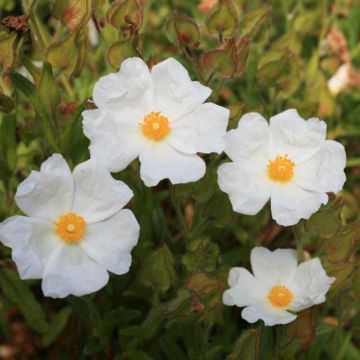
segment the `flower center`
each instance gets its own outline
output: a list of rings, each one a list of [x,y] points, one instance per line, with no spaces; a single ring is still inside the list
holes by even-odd
[[[74,243],[80,240],[85,234],[85,229],[86,223],[83,217],[80,216],[72,212],[64,214],[59,217],[55,224],[55,231],[56,235],[60,237],[64,241],[67,243]]]
[[[273,306],[279,308],[286,308],[291,302],[293,298],[293,294],[292,293],[287,287],[280,285],[276,285],[271,288],[271,289],[268,295],[268,299]]]
[[[152,112],[144,117],[143,122],[139,124],[141,128],[143,135],[148,138],[154,141],[159,141],[165,138],[169,133],[171,129],[169,125],[169,121],[167,117],[161,115],[161,112]]]
[[[278,155],[275,159],[271,160],[269,160],[267,168],[268,172],[268,177],[272,180],[277,182],[286,183],[292,179],[294,175],[294,171],[293,170],[295,166],[294,162],[288,158],[288,155],[282,156]]]

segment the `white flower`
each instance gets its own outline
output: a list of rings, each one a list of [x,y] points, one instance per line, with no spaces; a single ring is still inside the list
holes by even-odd
[[[205,163],[196,153],[222,152],[225,145],[223,138],[225,134],[229,115],[229,110],[212,103],[204,103],[211,93],[211,89],[191,80],[186,70],[178,61],[170,58],[153,66],[150,72],[146,64],[139,58],[129,58],[122,63],[120,71],[103,77],[94,85],[93,98],[98,109],[83,112],[83,121],[84,133],[90,140],[90,152],[92,157],[101,161],[110,171],[115,172],[122,170],[138,156],[141,164],[140,175],[146,186],[154,186],[161,180],[167,178],[174,184],[195,181],[201,178],[205,173],[206,168]]]
[[[270,118],[270,127],[265,119],[258,113],[248,113],[241,118],[237,129],[229,131],[225,138],[226,143],[225,152],[233,162],[223,164],[218,168],[219,184],[220,188],[229,195],[234,211],[249,215],[254,215],[260,211],[270,198],[272,216],[279,224],[287,226],[296,224],[301,218],[307,219],[320,208],[321,204],[326,204],[328,200],[327,192],[338,193],[341,189],[346,179],[344,171],[346,164],[346,154],[343,146],[338,142],[326,139],[326,123],[313,117],[306,121],[300,117],[296,110],[290,109]]]
[[[296,319],[295,313],[325,301],[325,296],[335,278],[327,276],[318,257],[304,262],[297,267],[296,252],[290,249],[278,249],[272,252],[263,247],[255,247],[251,253],[251,265],[254,276],[246,268],[237,267],[230,270],[228,281],[230,288],[223,293],[223,303],[230,306],[235,305],[239,307],[245,307],[240,315],[247,321],[253,323],[262,319],[266,325],[286,324]]]
[[[105,286],[109,279],[108,270],[116,274],[127,273],[132,262],[130,252],[138,241],[139,226],[132,212],[123,208],[133,196],[132,191],[123,182],[114,180],[105,168],[100,167],[92,160],[79,164],[72,173],[61,155],[55,154],[43,163],[39,172],[33,171],[18,187],[15,198],[18,206],[27,216],[14,216],[0,224],[0,240],[7,246],[12,247],[12,255],[22,279],[42,279],[42,290],[46,296],[62,298],[70,294],[79,296],[96,291]]]

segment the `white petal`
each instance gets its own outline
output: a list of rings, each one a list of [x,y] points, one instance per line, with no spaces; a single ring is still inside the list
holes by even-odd
[[[276,309],[269,307],[264,304],[258,304],[252,305],[247,307],[243,309],[241,315],[244,319],[250,323],[253,323],[259,320],[263,320],[266,326],[271,326],[279,324],[287,324],[295,320],[296,316],[284,310],[280,309]]]
[[[251,265],[255,277],[269,289],[275,285],[280,285],[287,286],[296,272],[297,266],[296,252],[291,249],[276,249],[275,251],[271,251],[263,247],[255,247],[251,252]]]
[[[272,145],[269,126],[266,120],[258,113],[253,112],[243,115],[239,121],[237,128],[229,131],[226,135],[225,139],[226,143],[225,152],[233,161],[247,159],[251,160],[255,157],[265,158],[267,162],[269,160]]]
[[[290,109],[270,118],[270,128],[274,144],[274,156],[287,154],[291,160],[295,161],[296,164],[306,161],[314,155],[319,149],[325,140],[326,134],[326,123],[315,118],[312,118],[306,121],[300,117],[296,110]]]
[[[18,271],[21,279],[38,279],[42,277],[46,263],[50,255],[60,243],[54,234],[53,225],[49,222],[33,218],[21,216],[15,216],[9,218],[0,224],[0,239],[4,244],[12,249],[12,257],[17,266]]]
[[[290,309],[294,311],[300,311],[325,301],[325,296],[335,279],[334,277],[328,277],[318,258],[315,258],[304,262],[299,265],[293,279],[290,287],[294,294],[294,301]]]
[[[87,224],[89,224],[103,220],[113,215],[127,204],[134,194],[127,185],[121,181],[114,179],[108,171],[95,160],[89,160],[76,166],[73,173],[75,184],[75,191],[73,211],[85,218]]]
[[[131,262],[131,257],[130,253],[133,247],[137,244],[139,233],[139,226],[133,214],[130,210],[125,209],[120,211],[108,219],[88,226],[86,230],[87,232],[86,236],[79,244],[86,253],[97,262],[102,265],[108,270],[119,275],[128,272]]]
[[[149,70],[146,64],[139,58],[129,58],[121,63],[120,71],[100,78],[94,87],[93,94],[94,101],[98,108],[103,109],[121,110],[125,106],[134,105],[146,112],[150,111],[153,99],[152,82]]]
[[[152,67],[151,74],[153,80],[155,95],[155,108],[161,111],[173,121],[179,119],[193,110],[207,99],[211,93],[211,89],[200,84],[199,82],[191,80],[187,71],[178,61],[172,58],[168,58]]]
[[[274,186],[271,198],[271,206],[272,216],[278,224],[285,226],[295,225],[302,219],[309,219],[312,214],[319,210],[321,203],[325,205],[328,201],[328,196],[324,193],[307,191],[292,183],[282,185]]]
[[[264,163],[257,164],[255,159],[253,164],[251,164],[255,168],[250,168],[250,164],[249,162],[246,167],[237,162],[231,163],[226,163],[218,167],[218,181],[220,189],[228,194],[233,208],[236,212],[249,215],[255,215],[262,209],[270,197],[272,185],[267,179]]]
[[[177,121],[171,125],[171,129],[168,142],[178,150],[185,153],[193,154],[197,152],[206,153],[215,152],[220,154],[224,150],[225,144],[224,138],[229,116],[229,110],[223,107],[210,103],[206,103],[200,105],[193,111],[183,118]]]
[[[230,306],[233,305],[240,306],[238,307],[246,306],[258,303],[266,296],[266,292],[265,288],[261,286],[260,282],[250,273],[246,269],[242,268],[231,268],[228,281],[231,288],[227,290],[223,293],[223,303]]]
[[[294,181],[304,189],[319,192],[329,192],[338,193],[342,188],[346,180],[344,169],[346,165],[346,154],[343,145],[335,141],[327,140],[323,144],[319,151],[310,159],[306,162],[301,164],[295,168],[295,176]]]
[[[112,172],[116,172],[124,169],[139,155],[142,145],[138,128],[138,124],[135,119],[141,119],[141,114],[127,111],[118,111],[117,118],[122,120],[115,121],[114,114],[108,111],[96,109],[94,110],[87,110],[82,113],[83,119],[83,130],[85,135],[89,138],[90,142],[89,150],[92,158],[96,159]]]
[[[145,151],[141,153],[139,159],[141,163],[140,175],[146,186],[156,186],[161,179],[169,178],[172,184],[185,183],[196,181],[205,175],[206,168],[205,163],[201,158],[196,155],[185,154],[178,151],[173,148],[165,142],[161,142],[151,146]]]
[[[32,171],[30,175],[18,186],[15,198],[17,204],[24,213],[30,216],[50,220],[56,220],[60,214],[70,210],[73,199],[73,179],[69,168],[62,156],[58,154],[54,154],[41,165],[40,172],[36,171]]]
[[[71,294],[76,296],[80,296],[97,291],[107,284],[109,276],[106,270],[92,259],[76,244],[65,244],[56,249],[52,254],[45,268],[42,284],[42,289],[45,296],[56,298],[63,298]]]

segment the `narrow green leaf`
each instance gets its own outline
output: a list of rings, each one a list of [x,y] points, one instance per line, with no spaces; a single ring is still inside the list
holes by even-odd
[[[25,281],[20,280],[14,272],[8,269],[4,268],[0,270],[0,286],[3,294],[23,315],[28,325],[37,332],[43,334],[47,333],[49,329],[49,325],[46,320],[46,316],[40,304],[36,300],[32,292],[27,285]]]
[[[9,112],[13,110],[15,106],[15,104],[13,100],[9,97],[1,93],[0,94],[0,111],[3,112]]]
[[[70,315],[71,315],[72,311],[73,310],[69,307],[65,307],[60,311],[56,314],[49,325],[49,328],[47,334],[43,336],[42,341],[43,346],[47,347],[48,346],[52,344],[57,338],[66,326],[67,323]]]

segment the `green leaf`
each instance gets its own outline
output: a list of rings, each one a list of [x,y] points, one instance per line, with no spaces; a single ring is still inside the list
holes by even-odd
[[[46,60],[51,64],[53,68],[57,68],[62,70],[67,77],[70,77],[74,71],[77,65],[79,55],[78,48],[76,42],[77,32],[74,31],[69,33],[65,38],[59,41],[52,43],[48,48],[46,56]]]
[[[147,287],[151,287],[162,292],[166,292],[176,280],[176,275],[174,267],[174,260],[172,255],[169,249],[165,243],[163,246],[149,255],[145,260],[142,268],[140,274],[140,280],[143,285]]]
[[[35,85],[23,76],[17,73],[13,72],[9,74],[11,80],[17,89],[24,93],[24,94],[29,100],[33,106],[35,111],[38,116],[40,126],[43,132],[45,138],[54,151],[58,151],[59,150],[56,139],[56,130],[54,129],[54,125],[47,115],[39,99],[39,95]]]
[[[17,159],[17,154],[16,131],[16,121],[15,114],[10,114],[3,117],[0,128],[0,158],[5,165],[7,166],[11,173],[15,171]]]
[[[0,94],[0,111],[2,112],[6,112],[6,113],[11,111],[14,109],[15,105],[14,101],[9,97],[1,93]]]
[[[72,313],[72,309],[69,307],[65,307],[57,313],[50,323],[49,325],[48,332],[44,335],[42,339],[42,343],[44,347],[47,347],[56,341],[57,338],[64,329],[66,327],[69,317]]]
[[[208,239],[197,239],[189,245],[189,252],[184,255],[182,261],[184,265],[189,272],[210,272],[215,271],[217,263],[217,259],[219,255],[219,247]]]
[[[271,12],[271,6],[264,4],[256,9],[256,10],[251,12],[247,14],[245,18],[241,21],[240,26],[242,33],[251,39],[258,35],[264,22],[270,18]]]
[[[46,316],[40,304],[36,300],[32,292],[27,285],[25,281],[20,280],[14,272],[3,267],[0,271],[0,286],[3,294],[23,315],[27,324],[37,332],[43,334],[47,333],[49,329],[49,325],[46,320]]]
[[[3,71],[8,71],[14,63],[15,61],[15,56],[16,52],[15,52],[17,36],[15,32],[11,33],[7,36],[2,38],[0,38],[0,64],[2,67]]]
[[[220,33],[226,36],[230,36],[236,31],[238,24],[238,17],[237,10],[232,0],[220,0],[218,4],[213,11],[206,20],[206,24],[208,29],[211,34],[216,33]]]
[[[51,65],[47,63],[44,63],[43,66],[40,80],[39,89],[39,97],[42,105],[48,116],[55,120],[56,110],[60,100],[60,95],[52,71]]]
[[[244,360],[242,359],[251,360],[255,360],[259,359],[259,355],[260,335],[258,329],[250,329],[245,331],[244,331],[240,337],[236,342],[232,353],[228,356],[227,360]]]
[[[133,44],[132,39],[127,39],[125,40],[121,40],[116,42],[109,48],[108,53],[108,60],[111,65],[114,69],[119,69],[121,64],[126,58],[134,56],[138,56],[133,46]]]

